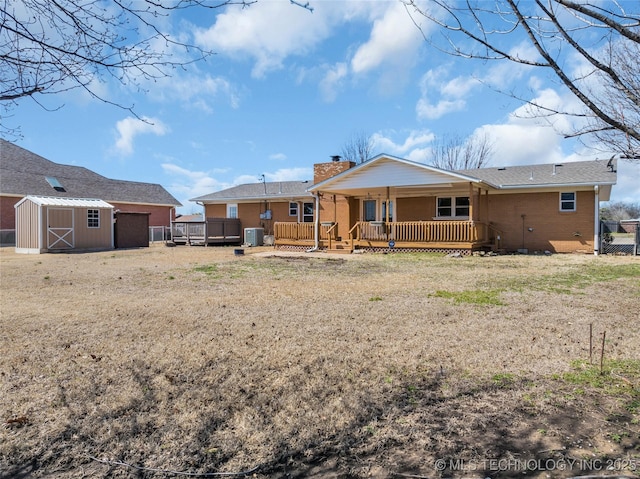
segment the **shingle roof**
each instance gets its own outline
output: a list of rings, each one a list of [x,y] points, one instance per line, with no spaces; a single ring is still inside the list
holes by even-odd
[[[567,162],[563,163],[522,166],[515,166],[461,170],[456,172],[480,179],[500,188],[538,186],[608,184],[616,184],[616,163],[614,159],[611,169],[608,165],[608,160],[597,160],[593,161]]]
[[[283,181],[279,182],[253,183],[240,185],[192,199],[189,201],[199,201],[203,202],[212,201],[254,199],[284,199],[295,197],[306,197],[311,195],[306,190],[313,184],[309,181]]]
[[[109,179],[83,167],[55,163],[3,139],[0,139],[0,195],[24,196],[31,195],[76,198],[99,198],[109,202],[131,203],[171,206],[182,206],[180,202],[158,184]],[[65,191],[55,190],[45,177],[57,178]]]

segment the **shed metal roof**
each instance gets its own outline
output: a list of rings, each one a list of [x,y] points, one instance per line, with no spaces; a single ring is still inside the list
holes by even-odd
[[[105,209],[111,209],[114,207],[105,201],[100,199],[63,198],[59,197],[33,196],[30,195],[25,197],[14,206],[17,207],[25,201],[30,201],[41,206],[55,206],[78,207]]]

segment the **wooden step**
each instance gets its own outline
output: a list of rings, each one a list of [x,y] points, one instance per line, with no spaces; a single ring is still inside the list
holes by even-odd
[[[326,252],[332,254],[351,254],[351,250],[348,248],[333,248],[331,249],[327,249]]]

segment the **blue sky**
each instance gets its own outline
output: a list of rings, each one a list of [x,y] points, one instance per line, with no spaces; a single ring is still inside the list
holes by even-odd
[[[565,139],[541,119],[523,118],[523,105],[496,91],[524,87],[530,96],[555,105],[570,105],[576,101],[545,72],[508,63],[486,63],[447,56],[428,46],[410,16],[402,2],[394,0],[360,1],[310,0],[313,13],[286,0],[262,0],[248,8],[231,7],[192,17],[168,18],[170,29],[217,53],[205,61],[174,72],[171,77],[143,85],[145,92],[115,83],[94,83],[95,89],[113,102],[134,106],[137,114],[148,119],[148,123],[137,120],[130,112],[96,101],[79,89],[39,99],[49,112],[31,100],[23,100],[5,122],[21,129],[19,145],[55,162],[83,166],[110,178],[161,184],[185,206],[177,211],[185,214],[201,210],[188,199],[240,184],[258,181],[263,173],[268,181],[312,179],[313,163],[329,161],[353,135],[372,135],[376,153],[384,153],[426,163],[435,140],[444,136],[486,134],[494,144],[493,166],[563,162],[607,157],[584,148],[579,142]],[[613,190],[612,201],[640,202],[640,164],[618,163],[618,184]],[[525,42],[510,48],[527,50]]]

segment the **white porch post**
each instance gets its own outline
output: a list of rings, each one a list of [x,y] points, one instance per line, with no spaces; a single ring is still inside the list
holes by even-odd
[[[600,239],[600,231],[599,208],[599,186],[595,184],[594,189],[594,250],[594,254],[596,257],[599,253]]]
[[[315,242],[314,248],[316,251],[319,247],[319,239],[320,217],[320,194],[318,191],[315,196],[315,217],[314,240],[314,244]]]

